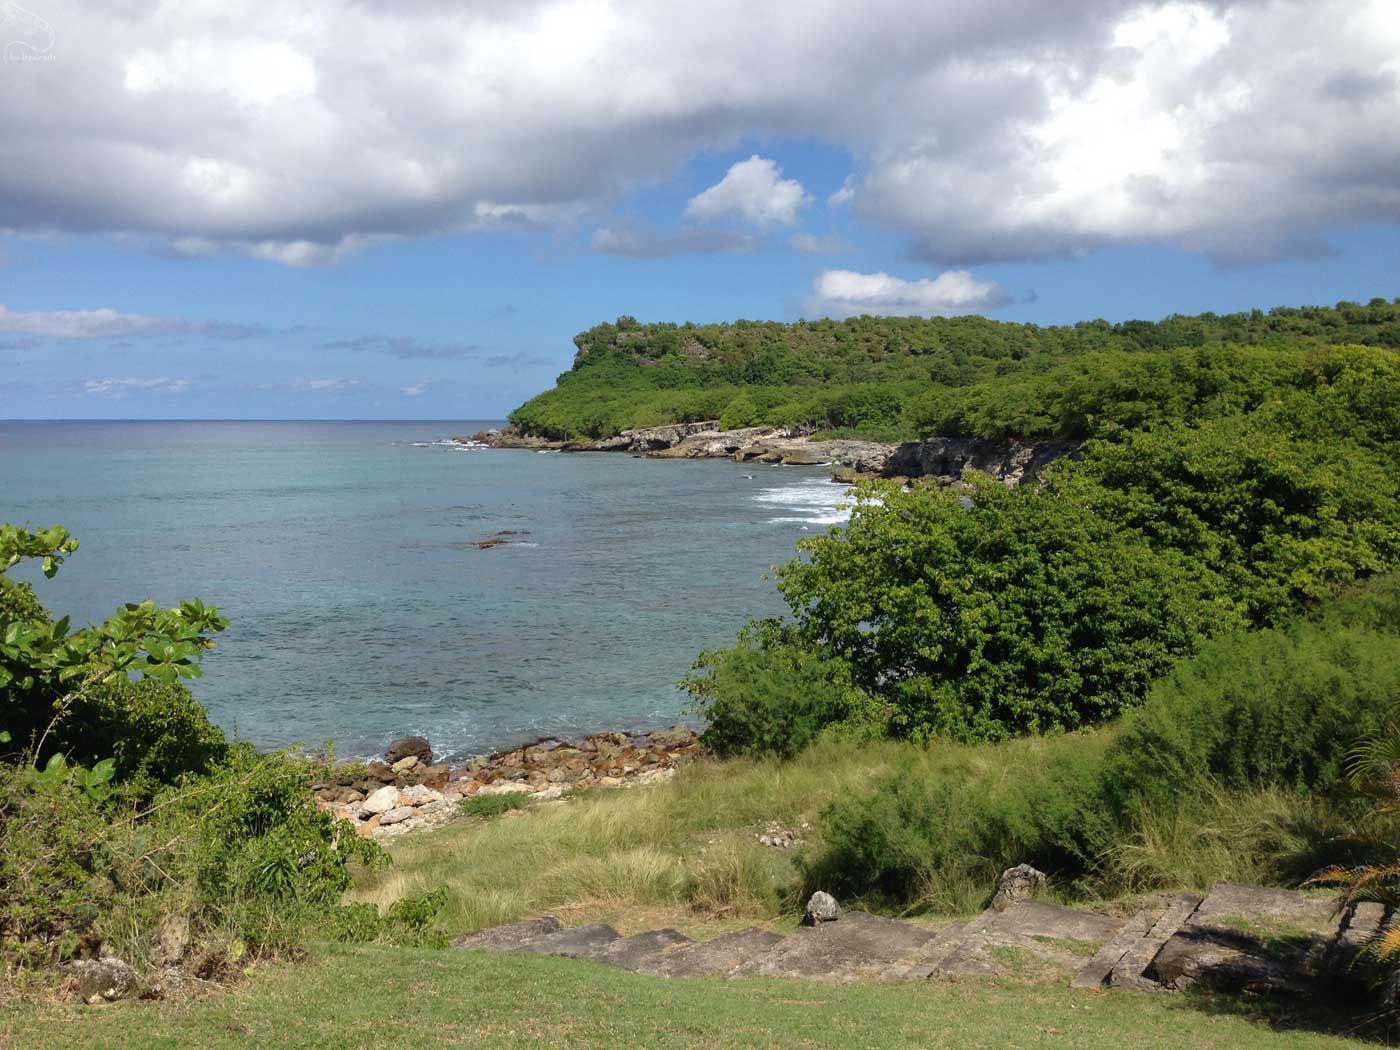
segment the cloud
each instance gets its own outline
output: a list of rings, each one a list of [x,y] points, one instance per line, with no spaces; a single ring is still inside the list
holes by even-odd
[[[364,385],[363,380],[346,378],[312,378],[295,382],[291,385],[293,389],[305,390],[318,393],[329,393],[333,394],[349,392]]]
[[[760,242],[752,235],[736,231],[686,228],[670,233],[665,233],[632,224],[624,224],[616,226],[603,226],[594,231],[590,241],[593,251],[641,259],[650,259],[689,254],[747,253],[755,250]]]
[[[730,216],[738,216],[759,226],[775,224],[790,225],[796,221],[798,211],[812,200],[797,180],[781,178],[781,169],[774,161],[753,154],[749,159],[732,165],[722,180],[691,199],[686,208],[686,215],[700,219],[714,219]]]
[[[184,393],[190,389],[191,381],[187,379],[162,378],[113,378],[88,380],[82,383],[82,393],[87,396],[122,398],[132,393],[147,392],[165,395],[175,395]]]
[[[432,382],[421,382],[400,388],[400,392],[403,396],[410,397],[418,397],[425,394],[436,385]]]
[[[195,335],[224,340],[239,340],[265,335],[269,331],[262,326],[200,320],[190,320],[123,313],[109,308],[51,311],[13,311],[0,303],[0,332],[54,339],[77,339],[160,337]]]
[[[320,343],[321,349],[377,353],[403,360],[419,359],[440,360],[449,360],[469,357],[481,349],[478,345],[461,342],[439,343],[413,336],[394,336],[371,335],[360,337],[341,339]]]
[[[853,176],[847,176],[840,188],[827,197],[827,203],[829,207],[834,208],[842,207],[851,202],[855,196],[855,181]]]
[[[978,280],[965,270],[947,271],[932,279],[905,280],[882,272],[867,274],[846,270],[827,270],[815,279],[812,295],[806,300],[805,309],[810,316],[826,316],[840,318],[862,314],[881,315],[953,315],[979,313],[994,310],[1010,302],[1010,296],[995,282]]]
[[[792,236],[787,243],[798,253],[815,255],[828,254],[843,254],[853,250],[853,245],[839,236],[829,235],[817,235],[809,233],[799,233]]]
[[[568,229],[641,188],[664,184],[697,155],[729,156],[745,142],[818,140],[851,156],[856,175],[827,201],[909,239],[915,253],[945,266],[1080,253],[1118,244],[1165,243],[1239,262],[1312,249],[1331,226],[1400,219],[1400,137],[1383,131],[1400,125],[1400,23],[1391,0],[982,0],[873,0],[856,6],[836,0],[659,4],[641,0],[525,0],[471,4],[313,0],[274,20],[253,0],[192,0],[176,5],[45,0],[43,16],[59,33],[51,62],[11,63],[0,101],[0,230],[14,234],[89,233],[155,238],[184,253],[234,252],[293,267],[330,263],[385,240],[459,232]],[[769,159],[751,157],[694,200],[699,218],[737,215],[764,226],[789,224],[808,196]]]

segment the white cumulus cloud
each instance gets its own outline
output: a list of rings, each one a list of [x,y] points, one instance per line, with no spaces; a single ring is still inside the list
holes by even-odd
[[[252,0],[184,0],[179,4],[44,1],[51,61],[8,64],[0,107],[0,232],[121,234],[157,238],[178,252],[234,251],[290,266],[323,264],[386,239],[497,229],[565,230],[640,189],[666,183],[697,155],[730,156],[746,142],[818,141],[850,156],[854,176],[827,202],[908,239],[915,253],[946,266],[1082,252],[1119,244],[1163,243],[1241,260],[1317,249],[1331,227],[1400,219],[1400,43],[1395,0],[875,0],[720,0],[665,5],[645,0],[524,0],[471,3],[311,0],[275,12]],[[809,196],[769,158],[752,156],[691,202],[695,217],[737,216],[762,226],[790,225]]]
[[[264,330],[260,326],[201,320],[166,318],[122,312],[109,308],[45,311],[15,311],[0,303],[0,332],[66,340],[200,335],[223,339],[241,339],[263,334]]]
[[[815,279],[811,296],[805,302],[807,315],[840,318],[864,314],[877,315],[953,315],[979,313],[1005,306],[1010,297],[997,282],[979,280],[966,270],[945,271],[935,278],[903,279],[881,272],[870,274],[847,270],[826,270]]]
[[[795,222],[800,209],[812,201],[798,180],[781,178],[782,170],[773,160],[754,155],[731,166],[721,181],[692,198],[687,205],[686,214],[698,219],[714,219],[730,216],[738,216],[759,226],[774,224],[790,225]]]
[[[112,378],[88,380],[82,384],[83,395],[106,397],[124,397],[132,393],[147,392],[170,395],[185,393],[192,386],[189,379],[158,378]]]

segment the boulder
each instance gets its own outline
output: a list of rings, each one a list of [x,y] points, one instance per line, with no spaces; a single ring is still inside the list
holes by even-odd
[[[132,994],[136,986],[135,973],[127,963],[116,957],[106,957],[98,959],[79,961],[73,964],[72,971],[77,981],[76,993],[87,1004],[116,1001]]]
[[[355,829],[358,836],[364,838],[372,838],[376,829],[380,826],[381,818],[379,814],[373,814],[367,819],[357,824]]]
[[[1030,899],[1045,884],[1047,877],[1044,873],[1027,864],[1021,864],[1004,871],[999,879],[996,891],[992,901],[992,908],[1002,912],[1014,904]]]
[[[430,788],[441,791],[447,784],[450,778],[450,768],[445,762],[429,766],[423,771],[420,783]]]
[[[421,736],[408,736],[394,741],[385,752],[385,760],[391,767],[405,757],[411,756],[419,760],[425,765],[431,765],[433,754],[428,740]]]
[[[184,956],[190,941],[190,927],[188,919],[179,915],[167,915],[158,925],[150,938],[153,947],[152,960],[159,966],[168,967],[177,965]]]
[[[385,827],[400,823],[416,815],[413,806],[397,806],[380,815],[379,826]]]
[[[381,815],[398,806],[398,789],[390,784],[379,789],[369,796],[361,805],[361,812],[370,815]]]
[[[376,760],[368,763],[366,767],[367,781],[378,784],[386,783],[392,781],[393,775],[390,764]]]
[[[840,917],[840,908],[834,897],[823,891],[818,891],[811,896],[807,903],[803,920],[803,925],[816,926],[822,923],[837,921]]]
[[[690,729],[684,726],[677,725],[667,730],[659,730],[648,735],[648,742],[654,746],[667,749],[677,749],[693,746],[697,741],[696,734]]]
[[[405,773],[417,766],[419,762],[418,756],[410,755],[402,758],[395,762],[391,766],[391,772],[397,775]]]
[[[406,788],[400,794],[401,804],[410,805],[424,805],[442,800],[444,794],[434,789],[421,784]]]

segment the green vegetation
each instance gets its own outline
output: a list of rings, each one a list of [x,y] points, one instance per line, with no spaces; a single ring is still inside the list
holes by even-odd
[[[552,388],[515,409],[510,420],[525,432],[556,439],[600,438],[631,427],[716,418],[725,426],[790,425],[849,431],[880,440],[901,440],[933,433],[982,437],[1084,437],[1113,424],[1133,428],[1174,420],[1198,421],[1253,409],[1281,391],[1305,388],[1312,382],[1311,355],[1342,343],[1400,349],[1400,302],[1375,301],[1299,308],[1109,324],[1105,320],[1050,327],[989,321],[982,318],[857,318],[781,324],[743,321],[717,325],[640,324],[627,316],[577,335],[574,367]]]
[[[464,799],[458,805],[463,816],[489,819],[513,810],[522,810],[528,807],[534,798],[530,793],[524,790],[494,795],[479,795]]]
[[[706,653],[686,684],[711,722],[710,737],[726,751],[790,751],[827,723],[849,723],[851,711],[882,721],[880,731],[917,740],[943,734],[972,740],[1093,726],[1140,703],[1152,682],[1220,632],[1279,624],[1327,597],[1336,586],[1400,567],[1400,352],[1387,349],[1338,347],[1312,355],[1312,386],[1281,395],[1251,411],[1193,424],[1177,421],[1142,430],[1113,429],[1086,443],[1078,459],[1054,466],[1043,484],[1007,488],[969,473],[963,491],[873,483],[860,488],[850,524],[800,542],[803,555],[779,571],[777,584],[793,616],[751,625],[735,648]],[[833,687],[813,690],[789,715],[775,709],[778,695],[753,670],[766,660],[777,660]]]
[[[396,1032],[430,1032],[434,1046],[479,1048],[556,1047],[614,1049],[621,1045],[709,1050],[721,1048],[935,1048],[1074,1047],[1083,1050],[1116,1050],[1126,1042],[1166,1050],[1265,1050],[1328,1050],[1375,1045],[1356,1033],[1354,1019],[1325,1013],[1322,1004],[1298,1003],[1282,1015],[1243,999],[1076,992],[1057,984],[998,981],[836,987],[774,980],[664,980],[573,960],[358,946],[324,949],[303,965],[278,967],[234,993],[174,1003],[117,1005],[100,1010],[28,1002],[0,1009],[0,1044],[43,1050],[171,1050],[188,1047],[217,1050],[262,1046],[301,1050],[379,1050]]]
[[[56,620],[40,605],[31,586],[11,580],[4,572],[27,559],[39,559],[50,577],[78,545],[61,527],[35,531],[0,525],[0,744],[7,752],[0,763],[0,963],[6,976],[107,950],[147,972],[177,960],[157,957],[151,933],[172,920],[182,928],[184,974],[217,978],[255,959],[297,948],[311,929],[352,938],[418,939],[442,902],[441,895],[397,903],[382,918],[378,909],[341,909],[352,861],[371,866],[387,863],[387,855],[370,841],[348,834],[315,806],[307,785],[324,767],[286,754],[257,755],[249,745],[230,745],[178,679],[198,676],[198,660],[227,621],[196,600],[166,611],[149,602],[127,605],[102,624],[71,631],[67,618]]]

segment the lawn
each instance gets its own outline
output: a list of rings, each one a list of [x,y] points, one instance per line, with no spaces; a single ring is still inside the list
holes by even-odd
[[[1296,1028],[1239,1001],[1164,994],[1070,991],[1061,982],[1039,984],[987,981],[834,987],[763,979],[667,981],[580,961],[447,951],[337,946],[317,949],[306,963],[272,966],[236,987],[190,1001],[158,1004],[131,1002],[102,1007],[12,1002],[0,1008],[0,1047],[30,1050],[162,1050],[166,1048],[303,1048],[319,1050],[378,1050],[389,1045],[452,1047],[687,1048],[776,1047],[838,1048],[993,1048],[1036,1047],[1113,1048],[1322,1048],[1375,1045],[1327,1031],[1315,1018]]]

